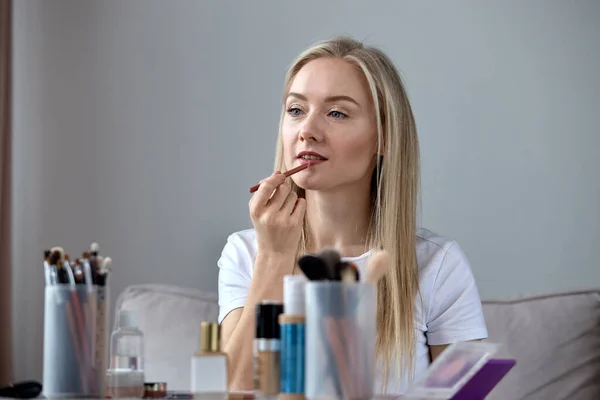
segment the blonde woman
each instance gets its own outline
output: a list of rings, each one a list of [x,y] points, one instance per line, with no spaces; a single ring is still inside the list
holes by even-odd
[[[420,378],[431,361],[451,342],[486,339],[487,332],[478,291],[468,260],[457,243],[417,227],[417,201],[419,186],[419,148],[414,118],[406,92],[398,72],[388,57],[379,50],[347,37],[335,37],[311,46],[296,58],[286,76],[279,136],[276,148],[275,173],[263,180],[259,189],[251,198],[249,208],[254,228],[230,234],[219,261],[219,321],[222,327],[222,346],[231,358],[230,390],[252,390],[252,345],[254,333],[254,305],[264,299],[282,299],[283,276],[295,272],[295,263],[299,254],[316,252],[326,247],[336,247],[345,259],[357,262],[363,275],[371,249],[385,248],[395,262],[394,268],[377,284],[377,393],[404,393],[416,379]],[[289,178],[280,173],[309,160],[315,164]]]

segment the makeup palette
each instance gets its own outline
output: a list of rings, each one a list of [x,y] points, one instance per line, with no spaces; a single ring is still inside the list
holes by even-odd
[[[430,366],[425,376],[402,398],[409,399],[470,400],[483,400],[514,366],[517,360],[512,359],[496,359],[492,358],[499,348],[499,344],[484,341],[478,342],[461,342],[450,345],[442,353]]]

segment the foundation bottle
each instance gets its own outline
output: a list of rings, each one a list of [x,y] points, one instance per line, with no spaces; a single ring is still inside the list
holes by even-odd
[[[280,400],[305,400],[305,325],[306,321],[305,314],[305,288],[306,278],[299,275],[285,275],[284,280],[284,312],[279,315],[280,334],[281,338],[280,365]]]
[[[256,330],[254,344],[254,391],[257,398],[266,399],[277,399],[280,392],[280,328],[278,319],[283,310],[283,303],[274,301],[262,301],[256,305],[255,313],[256,321]]]
[[[190,391],[194,398],[199,398],[211,400],[221,400],[227,398],[228,384],[228,356],[220,350],[220,326],[215,322],[202,322],[200,329],[200,348],[198,352],[191,357]]]

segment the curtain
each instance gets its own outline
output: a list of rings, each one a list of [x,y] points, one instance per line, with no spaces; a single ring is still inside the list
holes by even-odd
[[[12,75],[12,0],[0,0],[0,275],[3,279],[0,279],[0,384],[5,384],[11,382],[13,378],[12,361],[12,289],[11,226],[11,123]]]

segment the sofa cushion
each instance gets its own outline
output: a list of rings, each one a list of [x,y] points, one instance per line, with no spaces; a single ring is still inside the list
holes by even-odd
[[[116,302],[115,311],[122,310],[137,310],[139,314],[141,329],[144,334],[145,355],[144,360],[145,378],[146,382],[167,382],[167,390],[177,390],[186,391],[190,390],[190,368],[191,356],[199,350],[200,338],[200,322],[205,321],[216,321],[218,313],[217,294],[198,291],[199,290],[166,285],[155,285],[136,285],[126,288],[119,296]]]
[[[502,400],[525,399],[529,400],[592,399],[600,399],[600,292],[595,290],[530,297],[507,301],[484,301],[483,307],[489,334],[489,340],[503,345],[499,356],[515,357],[517,361],[516,366],[495,389],[488,398]]]

